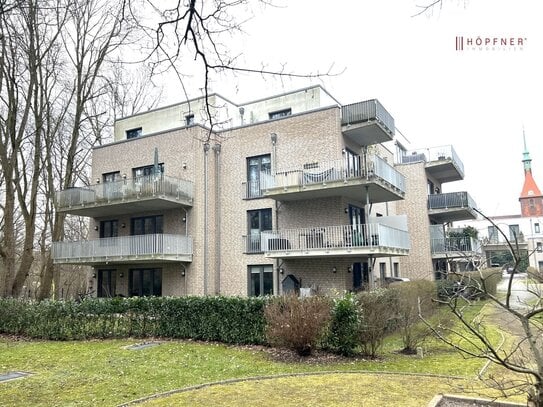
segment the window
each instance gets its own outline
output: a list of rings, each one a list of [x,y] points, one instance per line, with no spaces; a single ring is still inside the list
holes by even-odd
[[[154,269],[131,269],[129,273],[129,296],[160,296],[162,292],[161,288],[162,284],[161,268]]]
[[[384,281],[386,274],[386,263],[382,262],[379,263],[380,280],[383,281]]]
[[[194,114],[190,114],[185,116],[185,122],[186,126],[189,126],[194,124]]]
[[[102,177],[103,183],[115,182],[120,180],[121,178],[120,172],[118,171],[115,172],[106,173],[102,174]]]
[[[399,277],[399,264],[398,262],[394,262],[393,265],[393,269],[394,277]]]
[[[291,108],[281,110],[272,112],[269,113],[269,119],[275,119],[284,117],[288,116],[292,114],[292,112]]]
[[[534,225],[534,229],[535,233],[540,233],[540,225],[539,223],[535,223]]]
[[[537,252],[543,252],[543,244],[541,242],[537,242],[536,244],[536,248]]]
[[[119,198],[121,195],[121,186],[119,182],[118,182],[121,178],[120,172],[118,171],[116,172],[104,173],[102,175],[103,187],[102,185],[103,190],[104,198],[111,199]]]
[[[538,261],[538,268],[540,272],[543,272],[543,261]]]
[[[261,172],[271,173],[271,154],[266,155],[251,157],[247,158],[247,187],[246,196],[248,199],[262,197]]]
[[[100,238],[106,238],[117,237],[118,235],[118,221],[116,220],[108,220],[106,221],[101,221],[100,224]]]
[[[511,241],[514,242],[519,239],[520,239],[520,232],[519,225],[509,225],[509,236]]]
[[[249,266],[249,295],[254,296],[273,295],[273,265],[259,265],[257,266]]]
[[[344,155],[345,163],[346,177],[359,177],[362,175],[361,171],[361,167],[360,156],[356,154],[352,151],[348,149],[344,149]]]
[[[126,131],[126,135],[127,139],[130,139],[140,137],[142,136],[142,128],[140,127],[138,128],[131,129]]]
[[[488,238],[490,243],[497,243],[498,241],[498,231],[496,226],[488,226],[487,231],[488,229]]]
[[[97,297],[113,297],[115,294],[115,278],[114,278],[116,271],[111,269],[105,270],[98,270],[97,277]]]
[[[154,165],[146,165],[148,166],[137,167],[132,169],[134,179],[135,178],[153,175],[154,173]],[[160,163],[159,162],[158,167],[159,174],[163,174],[164,172],[164,163]]]
[[[248,222],[248,228],[247,251],[249,253],[258,253],[264,251],[266,248],[261,247],[261,232],[264,231],[272,230],[272,212],[271,208],[269,209],[252,210],[247,212]]]
[[[155,216],[136,217],[131,219],[131,235],[161,234],[163,233],[163,215],[157,215]]]

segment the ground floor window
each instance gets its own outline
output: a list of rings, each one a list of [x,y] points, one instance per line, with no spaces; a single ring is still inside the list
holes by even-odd
[[[258,265],[256,266],[249,266],[249,295],[254,296],[273,295],[273,265]]]
[[[97,275],[97,297],[113,297],[115,294],[115,278],[116,270],[112,269],[99,269]]]
[[[382,262],[380,262],[379,265],[379,270],[380,280],[383,281],[385,280],[386,274],[386,263]]]
[[[398,262],[394,262],[393,265],[393,271],[394,277],[399,277],[399,264]]]
[[[129,296],[161,296],[162,292],[162,270],[159,268],[152,268],[150,269],[131,269],[129,273]]]

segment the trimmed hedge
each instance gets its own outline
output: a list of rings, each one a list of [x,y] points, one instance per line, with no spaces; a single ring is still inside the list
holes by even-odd
[[[216,341],[237,344],[265,344],[265,323],[263,310],[266,302],[263,298],[219,297],[142,297],[106,299],[96,298],[85,299],[80,302],[72,301],[54,301],[48,300],[40,302],[26,301],[14,299],[0,299],[0,333],[26,336],[36,338],[55,340],[70,340],[100,338],[146,337],[161,337]]]

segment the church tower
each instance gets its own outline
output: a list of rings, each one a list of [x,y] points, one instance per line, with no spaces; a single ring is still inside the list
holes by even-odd
[[[543,216],[543,197],[532,175],[531,160],[529,152],[526,145],[525,135],[523,133],[524,141],[524,148],[523,159],[525,179],[523,187],[519,199],[521,207],[521,213],[523,217],[528,217]]]

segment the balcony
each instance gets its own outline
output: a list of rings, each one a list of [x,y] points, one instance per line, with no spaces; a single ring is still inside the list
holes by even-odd
[[[431,252],[433,258],[470,258],[476,255],[482,255],[481,247],[478,241],[471,237],[463,236],[461,237],[444,237],[431,239]]]
[[[184,235],[157,234],[118,237],[68,242],[54,242],[52,250],[54,264],[83,264],[87,265],[108,264],[119,264],[153,262],[192,262],[192,238]]]
[[[260,183],[261,191],[264,196],[283,201],[312,199],[336,196],[344,196],[354,200],[366,201],[366,191],[370,203],[385,202],[403,199],[405,192],[405,177],[377,155],[370,155],[365,161],[363,156],[356,165],[348,164],[343,160],[309,163],[286,170],[279,171],[274,174],[261,172]]]
[[[395,132],[395,128],[394,119],[386,109],[382,106],[378,100],[374,99],[347,105],[341,107],[342,123],[342,131],[345,137],[360,145],[369,145],[381,143],[392,140]]]
[[[279,230],[262,232],[260,245],[267,258],[303,258],[336,257],[357,257],[364,256],[385,257],[407,255],[409,251],[409,236],[407,231],[376,223],[369,224],[330,226]]]
[[[162,175],[158,177],[151,175],[117,181],[92,185],[85,187],[75,187],[56,192],[57,211],[82,216],[96,217],[107,216],[115,216],[152,210],[161,211],[186,206],[192,206],[193,198],[193,186],[192,182]]]
[[[464,179],[464,166],[462,162],[451,145],[442,146],[410,151],[400,158],[400,164],[407,164],[422,161],[426,163],[425,167],[428,174],[435,178],[438,182],[443,183],[461,180]]]
[[[477,214],[473,208],[476,208],[476,203],[467,192],[450,192],[452,193],[434,194],[428,196],[428,201],[429,217],[434,221],[438,223],[443,223],[464,220],[472,220],[477,219]]]

